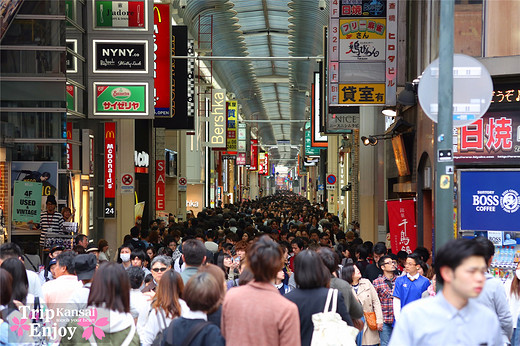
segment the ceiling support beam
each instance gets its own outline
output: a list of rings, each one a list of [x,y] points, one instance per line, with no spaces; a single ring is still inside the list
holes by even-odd
[[[264,57],[254,56],[174,56],[171,58],[178,59],[182,59],[205,60],[228,60],[251,61],[309,61],[313,60],[320,61],[325,57],[321,56],[268,56]]]

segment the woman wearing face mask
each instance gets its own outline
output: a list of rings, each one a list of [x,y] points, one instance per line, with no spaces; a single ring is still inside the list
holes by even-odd
[[[520,334],[518,326],[518,320],[520,309],[520,261],[516,268],[515,274],[512,280],[508,280],[505,284],[506,294],[509,302],[510,310],[512,315],[513,321],[513,336],[511,340],[511,345],[516,346],[520,345]]]
[[[119,250],[119,255],[118,260],[117,262],[122,264],[125,270],[129,268],[131,265],[131,255],[133,248],[130,244],[123,244]]]

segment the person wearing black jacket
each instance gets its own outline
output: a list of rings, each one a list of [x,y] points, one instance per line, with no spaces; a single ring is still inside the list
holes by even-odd
[[[379,277],[383,275],[383,270],[380,268],[378,263],[380,258],[385,255],[386,255],[387,251],[386,245],[382,241],[375,244],[373,251],[373,256],[374,262],[367,265],[364,273],[363,277],[366,278],[372,282]]]
[[[330,272],[323,263],[318,253],[311,250],[304,250],[297,255],[294,262],[295,278],[298,287],[285,295],[285,297],[296,304],[299,312],[300,322],[301,345],[306,346],[310,345],[314,328],[312,318],[312,314],[323,313],[329,289],[330,279]],[[338,292],[337,312],[348,325],[352,326],[353,322],[346,308],[342,294]]]

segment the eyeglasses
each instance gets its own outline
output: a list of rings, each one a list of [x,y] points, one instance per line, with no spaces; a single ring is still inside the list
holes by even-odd
[[[397,264],[393,261],[389,261],[391,262],[384,262],[383,265],[395,265]]]
[[[157,273],[160,272],[164,272],[169,268],[165,267],[161,267],[159,268],[152,268],[152,272],[153,271]]]

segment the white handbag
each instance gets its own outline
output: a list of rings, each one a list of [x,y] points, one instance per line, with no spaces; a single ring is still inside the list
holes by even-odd
[[[323,313],[312,314],[312,320],[314,325],[314,329],[311,341],[311,346],[356,346],[356,338],[359,332],[356,328],[348,325],[337,312],[338,290],[336,289],[329,289]],[[329,312],[329,306],[332,299],[332,307]]]

